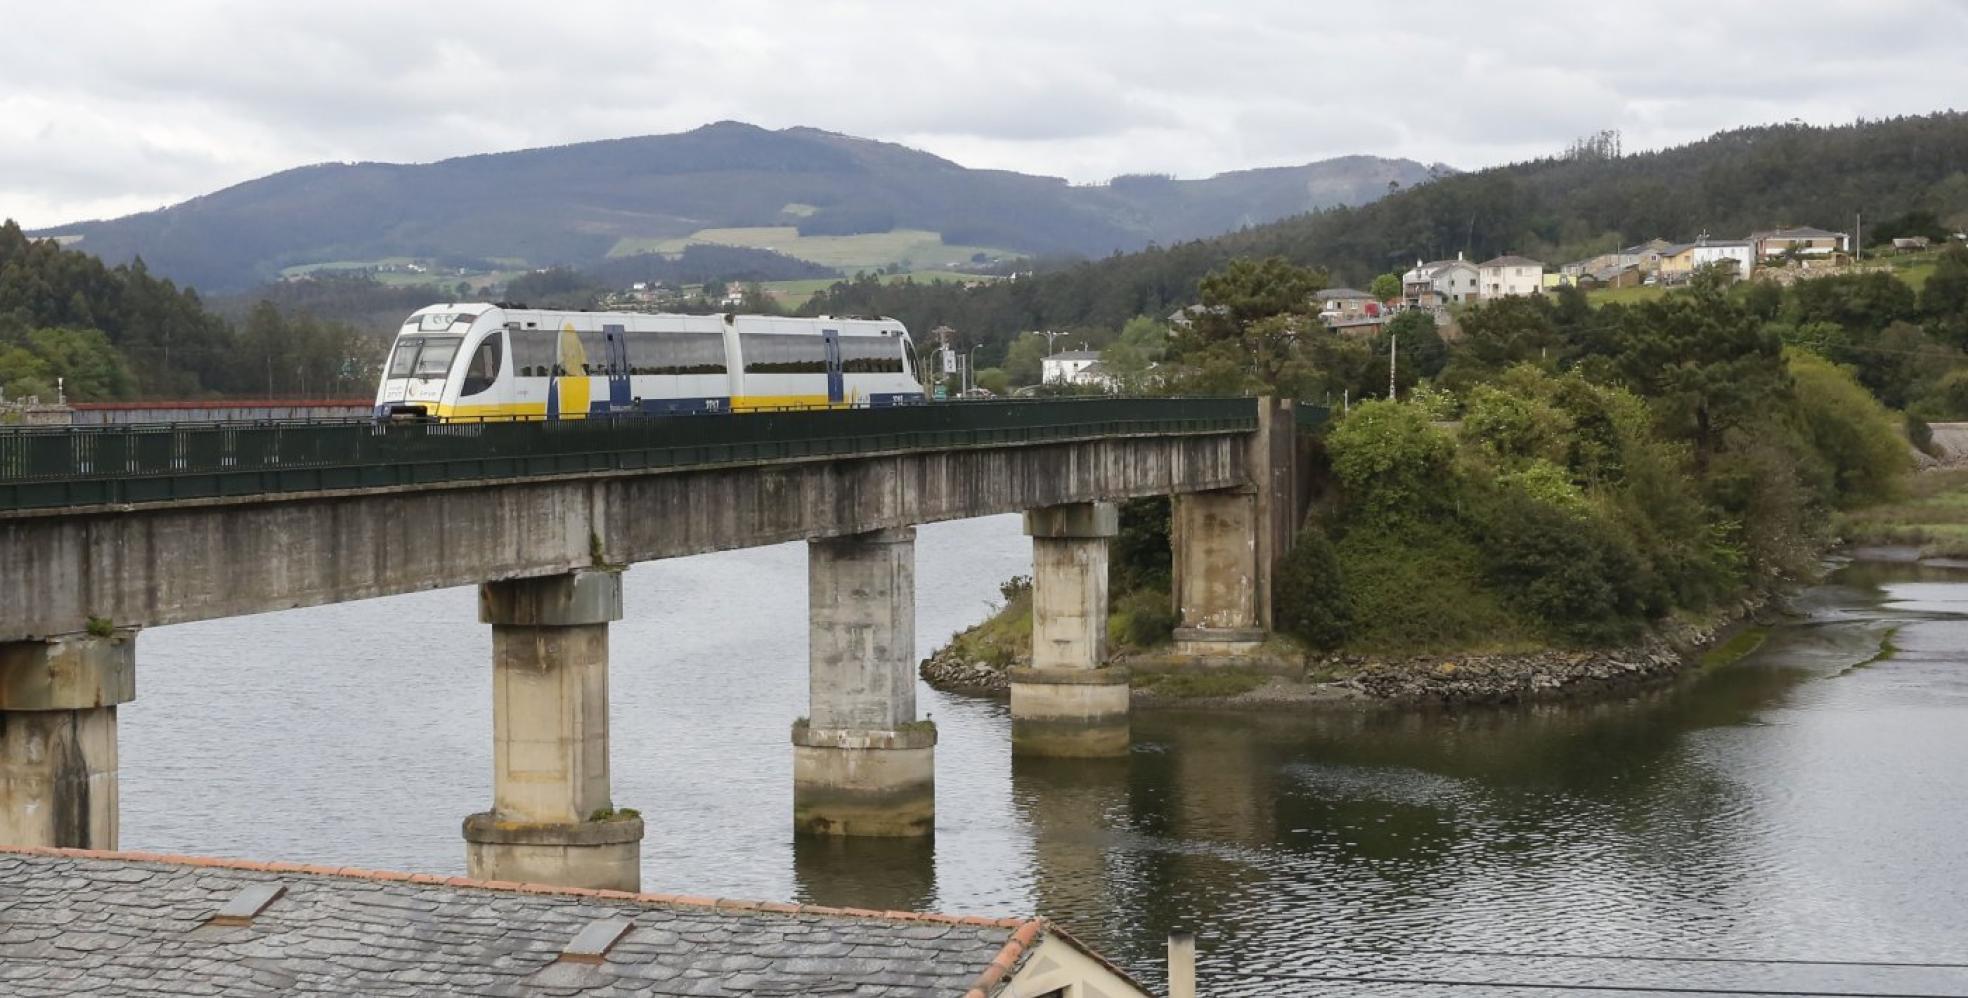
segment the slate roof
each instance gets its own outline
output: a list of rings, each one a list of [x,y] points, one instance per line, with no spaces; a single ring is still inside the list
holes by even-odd
[[[1064,361],[1087,360],[1098,360],[1101,352],[1093,350],[1069,350],[1049,355],[1044,358],[1045,360]]]
[[[1374,296],[1367,292],[1349,288],[1329,288],[1317,292],[1315,298],[1320,301],[1345,300],[1374,300]]]
[[[81,850],[0,850],[0,994],[15,996],[150,993],[221,995],[317,993],[412,996],[431,993],[613,995],[821,995],[848,998],[929,995],[978,998],[999,994],[1042,940],[1064,934],[1043,919],[985,919],[575,889],[325,867]],[[243,896],[258,884],[285,889],[240,926],[211,923],[229,903],[248,908],[272,891]],[[562,955],[586,928],[585,940],[617,938],[590,961]]]
[[[1523,267],[1543,268],[1544,264],[1540,261],[1516,255],[1502,255],[1479,264],[1480,268]]]

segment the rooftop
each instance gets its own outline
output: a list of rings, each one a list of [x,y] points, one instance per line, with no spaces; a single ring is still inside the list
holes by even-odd
[[[577,889],[327,867],[81,850],[0,850],[0,992],[18,996],[145,992],[220,994],[315,992],[410,996],[438,992],[488,995],[579,994],[914,996],[985,998],[1006,992],[1040,945],[1057,938],[1079,959],[1097,959],[1044,919],[987,919]]]
[[[1097,361],[1100,357],[1100,352],[1095,350],[1074,350],[1072,351],[1063,351],[1046,356],[1044,360],[1061,361]]]
[[[1332,288],[1319,291],[1315,296],[1318,301],[1347,300],[1374,300],[1374,296],[1370,293],[1350,288]]]
[[[1541,261],[1514,255],[1503,255],[1484,262],[1480,266],[1484,268],[1513,267],[1533,267],[1541,269],[1544,265]]]

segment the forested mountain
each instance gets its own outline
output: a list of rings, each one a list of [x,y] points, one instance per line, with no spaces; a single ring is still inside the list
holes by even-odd
[[[973,169],[906,147],[804,128],[773,131],[728,121],[687,132],[457,158],[420,166],[382,163],[324,164],[286,171],[162,209],[119,219],[64,225],[39,234],[81,235],[79,247],[115,264],[141,256],[153,271],[208,291],[236,290],[274,278],[285,267],[334,261],[369,261],[395,257],[519,261],[530,267],[591,264],[632,249],[653,248],[707,229],[784,226],[808,237],[916,230],[939,234],[951,246],[986,247],[1027,255],[1066,253],[1098,255],[1217,233],[1335,204],[1355,204],[1430,178],[1431,168],[1409,161],[1357,156],[1283,169],[1248,171],[1195,181],[1136,176],[1111,185],[1073,186],[1060,179]]]
[[[1197,280],[1237,256],[1277,256],[1327,270],[1332,284],[1364,287],[1375,275],[1461,252],[1473,259],[1515,252],[1554,263],[1654,237],[1688,241],[1705,231],[1724,238],[1782,225],[1814,225],[1845,232],[1861,210],[1871,225],[1925,210],[1958,230],[1968,226],[1968,114],[1953,112],[1832,127],[1781,125],[1734,130],[1685,146],[1638,155],[1608,155],[1587,144],[1569,155],[1452,176],[1400,191],[1364,206],[1326,210],[1217,237],[1081,264],[990,287],[963,289],[948,284],[845,282],[807,306],[814,312],[888,314],[923,329],[948,324],[991,359],[1018,330],[1117,330],[1134,315],[1160,316],[1196,300]]]

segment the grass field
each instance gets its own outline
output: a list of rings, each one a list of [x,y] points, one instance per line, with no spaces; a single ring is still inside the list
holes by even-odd
[[[281,276],[287,278],[323,271],[366,271],[379,283],[386,286],[416,286],[435,284],[448,288],[463,280],[478,289],[490,284],[502,284],[528,271],[525,261],[514,258],[496,258],[491,261],[512,268],[492,271],[475,271],[459,274],[454,271],[429,266],[423,273],[402,269],[408,264],[425,262],[413,257],[389,257],[370,260],[343,260],[303,264],[282,268]],[[399,269],[383,270],[388,265]]]
[[[642,252],[678,253],[693,242],[766,249],[851,273],[860,270],[877,270],[891,263],[928,269],[969,262],[979,252],[991,257],[1015,257],[1019,254],[987,247],[946,245],[938,233],[925,230],[901,229],[888,232],[843,236],[801,236],[795,226],[704,229],[683,238],[657,239],[622,237],[607,254],[612,257]]]
[[[1612,303],[1627,304],[1635,304],[1656,299],[1665,295],[1669,289],[1660,285],[1644,286],[1600,289],[1588,292],[1588,302],[1595,306]]]
[[[774,300],[787,307],[797,307],[843,278],[832,277],[800,280],[764,282],[761,286]],[[883,276],[884,283],[897,283],[906,279],[922,283],[937,281],[957,282],[995,279],[978,275],[939,270],[926,270]]]
[[[1845,512],[1839,516],[1834,528],[1848,543],[1863,545],[1916,545],[1926,557],[1968,557],[1968,470],[1929,471],[1913,477],[1906,499]]]

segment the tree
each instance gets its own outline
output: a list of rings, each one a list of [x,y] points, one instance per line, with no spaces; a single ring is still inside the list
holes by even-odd
[[[1025,333],[1013,341],[1006,352],[1003,367],[1012,385],[1027,385],[1039,383],[1042,377],[1043,361],[1049,350],[1047,337],[1038,333]]]
[[[1368,289],[1369,293],[1375,298],[1383,302],[1390,301],[1402,297],[1403,286],[1401,276],[1394,273],[1383,273],[1374,278]]]
[[[1399,313],[1386,326],[1382,334],[1373,339],[1371,350],[1376,357],[1387,357],[1390,338],[1396,343],[1396,368],[1403,386],[1411,386],[1421,379],[1437,377],[1448,362],[1449,350],[1439,333],[1433,315],[1424,311],[1410,310]]]
[[[1253,387],[1277,387],[1280,377],[1295,360],[1294,346],[1301,334],[1314,328],[1314,294],[1324,286],[1323,274],[1291,264],[1279,256],[1259,260],[1240,258],[1203,278],[1198,287],[1202,308],[1192,313],[1190,323],[1172,343],[1173,352],[1185,359],[1206,353],[1217,366],[1230,355],[1238,357]]]
[[[1937,262],[1935,270],[1928,278],[1920,294],[1919,302],[1920,310],[1935,338],[1957,347],[1968,348],[1968,247],[1956,245],[1948,248]]]
[[[1623,311],[1615,366],[1626,384],[1648,399],[1663,427],[1672,435],[1688,441],[1694,446],[1698,469],[1705,470],[1725,431],[1766,415],[1788,393],[1789,383],[1778,338],[1737,304],[1713,292],[1670,295]]]

